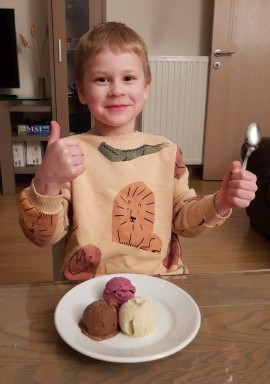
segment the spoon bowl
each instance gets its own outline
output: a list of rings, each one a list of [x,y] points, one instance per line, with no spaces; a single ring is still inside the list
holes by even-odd
[[[247,165],[248,159],[252,152],[256,150],[258,147],[261,140],[261,131],[259,125],[255,123],[251,123],[247,128],[245,134],[245,145],[247,149],[247,150],[244,161],[242,165],[242,170],[245,170]]]

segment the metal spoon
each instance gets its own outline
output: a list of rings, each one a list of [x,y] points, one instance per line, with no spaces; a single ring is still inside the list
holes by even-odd
[[[245,134],[245,144],[247,148],[247,150],[244,161],[242,165],[242,170],[246,169],[248,159],[252,152],[256,150],[258,147],[261,140],[261,131],[259,125],[255,123],[251,123],[247,128]]]

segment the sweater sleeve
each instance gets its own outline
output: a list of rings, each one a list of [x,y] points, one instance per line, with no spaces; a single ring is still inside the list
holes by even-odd
[[[46,245],[53,244],[57,242],[66,235],[69,225],[68,213],[70,197],[70,189],[69,185],[63,186],[60,194],[54,197],[41,195],[36,192],[33,180],[30,187],[26,188],[20,193],[19,200],[19,222],[23,232],[28,239],[37,245],[41,246]]]
[[[215,195],[208,195],[202,196],[196,195],[194,189],[190,189],[188,183],[189,173],[187,169],[185,168],[180,178],[175,178],[174,183],[174,193],[173,216],[173,231],[179,235],[186,237],[195,237],[212,228],[222,225],[226,219],[230,216],[231,212],[225,217],[220,216],[217,212],[214,205],[214,199]]]

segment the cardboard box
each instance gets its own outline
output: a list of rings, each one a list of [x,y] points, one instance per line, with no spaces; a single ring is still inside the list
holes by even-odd
[[[41,142],[26,142],[26,159],[27,165],[37,165],[41,164],[43,152]]]
[[[26,147],[24,142],[16,142],[14,143],[13,144],[13,152],[14,166],[17,167],[22,167],[26,166]]]

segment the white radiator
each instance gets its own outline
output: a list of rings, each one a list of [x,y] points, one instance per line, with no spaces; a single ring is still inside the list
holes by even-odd
[[[182,150],[186,164],[202,164],[206,98],[208,73],[209,57],[205,56],[186,57],[156,56],[149,56],[152,78],[149,98],[144,107],[142,114],[142,130],[147,132],[165,136],[177,144]]]

